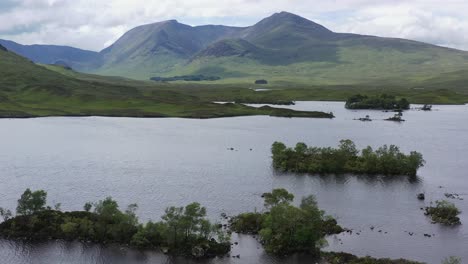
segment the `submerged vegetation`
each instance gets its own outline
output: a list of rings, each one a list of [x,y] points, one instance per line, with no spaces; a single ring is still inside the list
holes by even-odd
[[[402,122],[406,121],[402,118],[403,114],[402,112],[398,112],[392,117],[390,117],[386,119],[383,120],[387,121]]]
[[[398,101],[395,96],[384,94],[379,95],[375,96],[370,96],[358,94],[348,98],[346,101],[345,107],[349,109],[366,109],[389,110],[404,110],[409,109],[410,105],[407,99],[403,98]]]
[[[445,258],[442,262],[442,264],[461,264],[462,259],[459,257],[453,256],[452,256]]]
[[[432,221],[435,223],[440,223],[446,225],[456,225],[461,224],[460,219],[458,216],[461,213],[457,207],[452,203],[445,200],[440,201],[436,201],[434,206],[430,206],[425,208],[425,214],[431,217]]]
[[[402,175],[415,176],[419,168],[423,166],[425,162],[422,155],[416,151],[412,151],[407,155],[401,152],[397,146],[393,145],[380,147],[375,151],[369,146],[359,152],[356,147],[354,142],[350,140],[341,140],[338,148],[324,147],[309,147],[304,143],[297,143],[295,148],[289,148],[281,142],[275,142],[272,146],[271,150],[272,152],[273,166],[277,169],[284,171],[306,173],[320,173],[324,174],[337,173],[379,174],[386,175]]]
[[[280,255],[286,255],[298,252],[305,252],[318,255],[321,246],[325,242],[323,239],[325,235],[340,233],[344,230],[337,224],[335,219],[324,215],[324,211],[319,209],[314,196],[310,196],[303,198],[299,207],[293,206],[294,195],[289,193],[284,189],[275,189],[270,193],[263,194],[266,211],[262,213],[243,213],[231,219],[231,229],[236,232],[251,234],[259,234],[266,251],[269,253]]]
[[[206,217],[206,209],[197,203],[192,203],[184,207],[168,207],[160,222],[149,222],[145,224],[139,223],[136,213],[138,206],[135,204],[129,205],[125,211],[120,210],[117,202],[109,197],[95,203],[86,203],[83,211],[63,212],[59,210],[57,205],[55,209],[46,206],[47,193],[41,190],[33,191],[27,189],[18,201],[17,214],[14,218],[6,217],[4,222],[0,224],[0,236],[7,238],[16,238],[32,240],[60,239],[90,241],[101,243],[116,243],[146,249],[159,249],[170,254],[200,258],[226,255],[230,250],[229,236],[221,230],[218,225],[211,223]],[[7,211],[2,208],[1,212]]]

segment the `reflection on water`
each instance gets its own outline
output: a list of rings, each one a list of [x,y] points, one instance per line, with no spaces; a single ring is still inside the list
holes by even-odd
[[[334,112],[334,120],[265,117],[259,116],[204,120],[170,119],[106,118],[98,117],[76,118],[0,119],[0,206],[14,209],[19,195],[27,188],[48,190],[50,204],[61,202],[64,210],[79,210],[87,201],[95,201],[110,195],[123,206],[135,202],[139,205],[138,213],[141,221],[158,220],[166,206],[181,205],[196,201],[206,206],[211,218],[216,221],[222,212],[232,215],[262,208],[261,194],[275,188],[285,188],[295,194],[297,198],[312,194],[316,195],[319,205],[346,227],[354,230],[353,234],[343,234],[329,238],[329,245],[325,250],[344,251],[360,255],[397,258],[402,257],[438,264],[445,256],[456,255],[468,260],[468,226],[464,225],[454,228],[431,224],[419,209],[432,201],[444,198],[444,193],[459,193],[466,199],[453,201],[462,210],[461,221],[468,224],[468,164],[465,159],[468,149],[468,106],[435,106],[432,112],[408,111],[403,115],[408,122],[398,123],[382,121],[390,114],[378,111],[351,111],[344,109],[343,103],[329,102],[299,102],[290,108]],[[318,146],[336,146],[341,139],[352,139],[360,149],[369,145],[376,147],[386,144],[396,144],[405,152],[416,150],[422,153],[428,164],[414,178],[341,175],[303,175],[278,173],[271,169],[270,146],[275,141],[282,141],[291,146],[299,141]],[[171,258],[156,252],[136,251],[116,246],[103,246],[58,241],[36,244],[0,240],[0,263],[198,263],[184,258]],[[233,254],[240,254],[241,259],[229,258],[209,260],[202,263],[311,263],[311,259],[304,255],[280,259],[267,256],[255,240],[248,236],[234,236],[233,240],[241,243],[233,247]],[[364,122],[352,120],[369,114],[374,121]],[[426,192],[426,202],[421,202],[415,198],[418,192]],[[424,233],[436,235],[430,238],[424,237]]]

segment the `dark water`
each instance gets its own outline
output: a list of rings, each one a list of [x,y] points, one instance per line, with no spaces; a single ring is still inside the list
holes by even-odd
[[[373,119],[382,119],[393,114],[376,111],[347,111],[340,102],[302,102],[292,108],[328,111],[334,112],[337,117],[333,120],[260,117],[247,117],[201,120],[179,119],[145,119],[92,117],[86,118],[0,119],[0,206],[14,209],[19,195],[27,188],[48,190],[50,204],[61,202],[64,210],[80,210],[85,202],[112,196],[123,206],[137,202],[141,221],[158,220],[165,207],[197,201],[206,206],[212,219],[217,220],[220,213],[225,212],[230,215],[262,208],[261,193],[280,187],[287,189],[298,197],[312,194],[316,195],[319,205],[346,227],[354,229],[355,233],[330,237],[327,250],[344,251],[360,255],[397,258],[401,257],[438,264],[446,256],[460,256],[468,263],[468,106],[435,106],[433,112],[413,111],[405,112],[404,117],[408,121],[401,124],[379,120],[360,122],[352,119],[370,114]],[[273,141],[278,140],[290,144],[300,141],[319,146],[336,146],[339,139],[352,139],[359,147],[397,144],[405,151],[416,150],[422,152],[428,164],[419,171],[419,178],[410,180],[405,177],[393,179],[358,176],[329,176],[279,175],[272,170],[269,150]],[[0,263],[193,263],[189,260],[169,258],[156,252],[139,252],[115,246],[105,247],[76,243],[54,242],[33,245],[0,240]],[[466,200],[451,200],[463,211],[461,218],[463,225],[456,227],[445,227],[431,224],[419,208],[444,197],[444,193],[458,193]],[[306,256],[277,259],[267,256],[253,239],[247,236],[234,236],[232,241],[239,241],[240,245],[234,247],[233,253],[242,255],[240,259],[214,259],[207,263],[311,263]],[[426,203],[416,200],[417,192],[426,192]],[[424,237],[424,233],[436,235],[430,238]],[[408,235],[405,231],[415,232],[413,236]],[[369,226],[376,226],[373,232]]]

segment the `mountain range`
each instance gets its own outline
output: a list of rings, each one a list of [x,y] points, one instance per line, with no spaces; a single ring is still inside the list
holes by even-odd
[[[410,40],[380,37],[334,32],[312,21],[288,12],[280,12],[272,15],[249,27],[233,27],[217,25],[191,26],[172,20],[139,26],[127,32],[113,44],[99,52],[87,51],[69,47],[45,45],[35,45],[25,46],[9,41],[0,41],[6,48],[37,63],[65,65],[82,72],[147,80],[153,77],[169,77],[179,75],[203,75],[220,77],[219,83],[249,83],[257,79],[268,79],[271,83],[303,85],[325,85],[364,84],[383,82],[387,84],[427,80],[441,74],[462,70],[468,67],[468,52],[447,48]]]

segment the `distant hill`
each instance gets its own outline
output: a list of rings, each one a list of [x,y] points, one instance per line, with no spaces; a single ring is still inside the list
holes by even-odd
[[[63,63],[66,63],[72,67],[83,70],[94,67],[93,64],[100,53],[65,46],[49,45],[22,45],[12,41],[0,39],[0,44],[9,50],[17,54],[27,58],[36,63],[47,64],[53,64],[59,61]]]
[[[80,71],[105,75],[113,75],[145,80],[155,77],[165,77],[199,75],[220,77],[219,83],[251,83],[257,79],[265,79],[274,85],[337,85],[350,84],[397,85],[428,80],[437,75],[468,68],[468,52],[441,47],[416,41],[334,32],[312,21],[288,12],[281,12],[264,19],[250,27],[206,26],[190,26],[171,20],[137,27],[127,32],[112,45],[98,53],[88,52],[67,47],[47,46],[22,46],[23,50],[11,45],[5,47],[34,61],[45,63],[54,63],[58,61]],[[40,52],[32,51],[41,48]]]

